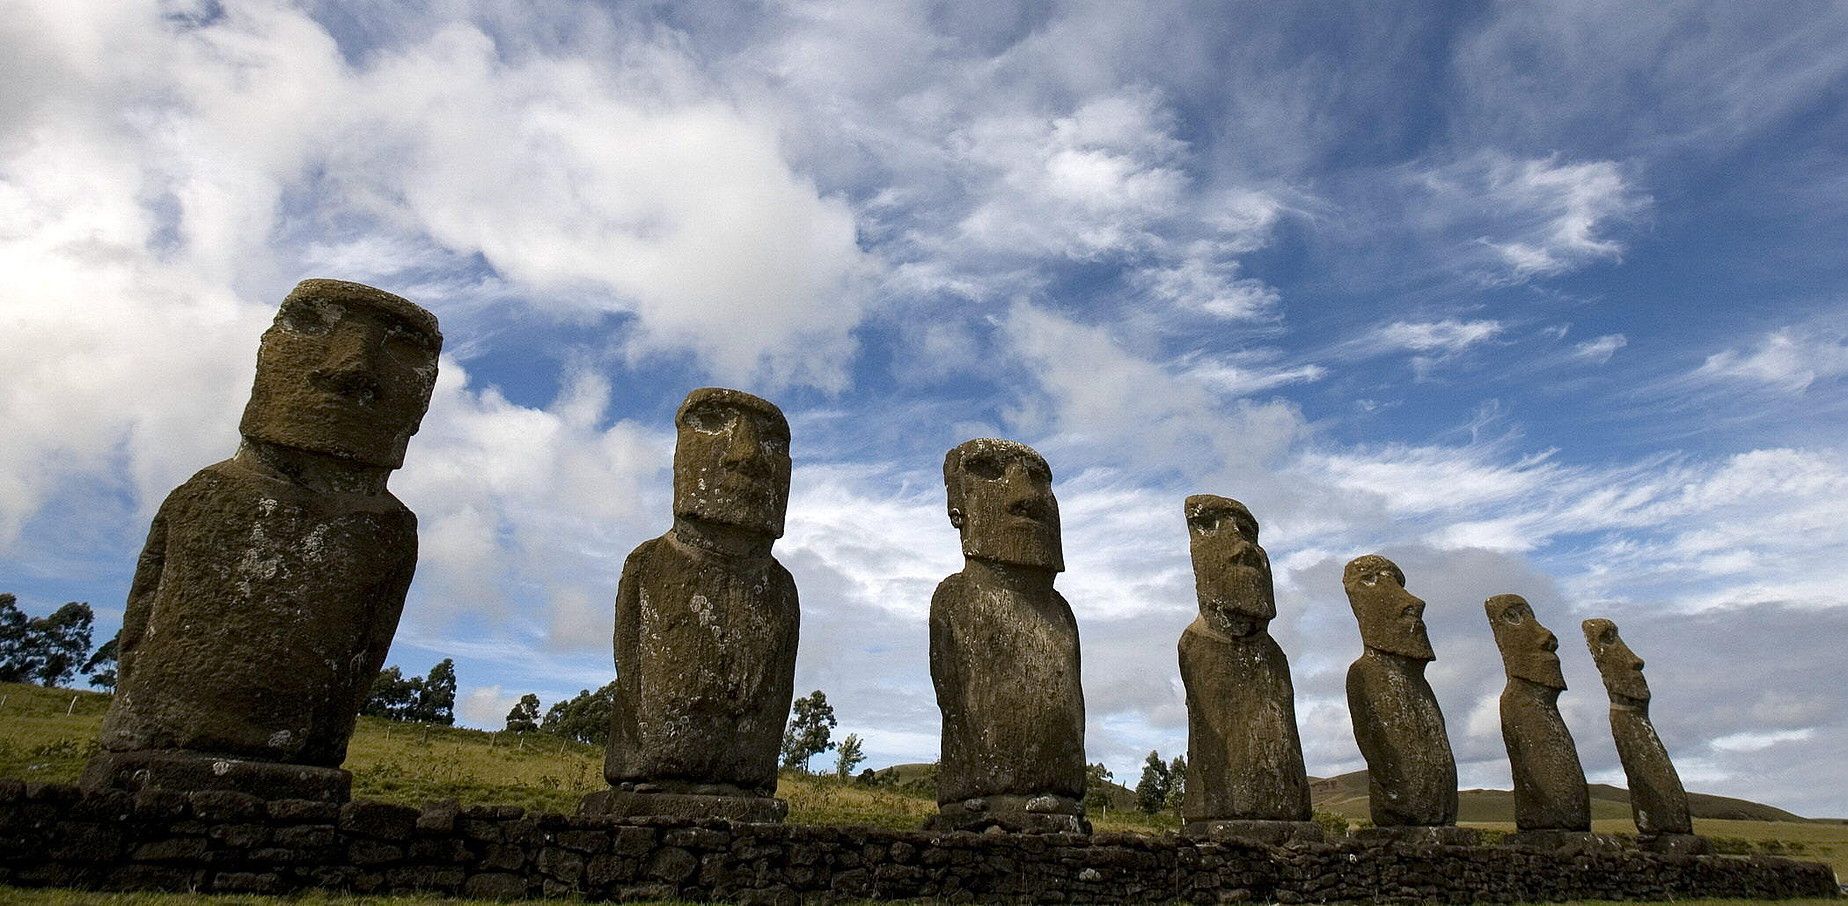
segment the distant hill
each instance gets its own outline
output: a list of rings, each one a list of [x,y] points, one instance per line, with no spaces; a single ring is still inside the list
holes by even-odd
[[[1365,819],[1368,815],[1368,774],[1364,770],[1327,778],[1312,778],[1311,792],[1314,808],[1354,819]],[[1691,816],[1704,819],[1804,822],[1811,820],[1772,806],[1735,798],[1691,792],[1689,796]],[[1459,820],[1465,822],[1513,822],[1513,795],[1510,790],[1461,790],[1459,798]],[[1628,790],[1604,784],[1593,784],[1589,786],[1593,819],[1627,819],[1631,816]]]
[[[935,765],[928,763],[902,763],[878,770],[876,774],[882,778],[891,781],[900,788],[934,796]],[[1111,782],[1107,793],[1110,808],[1113,812],[1133,810],[1137,804],[1137,797],[1133,790],[1119,783]],[[1361,786],[1364,792],[1364,779]]]

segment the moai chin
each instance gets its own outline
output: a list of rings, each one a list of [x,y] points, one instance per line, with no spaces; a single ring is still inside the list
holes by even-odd
[[[1649,715],[1650,691],[1643,674],[1644,661],[1631,651],[1610,619],[1586,619],[1582,624],[1586,642],[1609,694],[1611,727],[1621,763],[1625,772],[1640,846],[1665,852],[1700,853],[1711,851],[1707,840],[1693,834],[1687,795],[1663,743],[1655,731]]]
[[[1347,697],[1356,740],[1370,772],[1370,815],[1375,827],[1364,834],[1445,843],[1467,842],[1476,835],[1454,828],[1458,806],[1457,771],[1440,708],[1424,673],[1429,662],[1435,659],[1422,618],[1425,602],[1407,592],[1401,568],[1381,555],[1365,555],[1350,562],[1344,570],[1343,585],[1359,624],[1365,650],[1347,672]]]
[[[1517,833],[1511,842],[1550,846],[1580,845],[1589,840],[1591,818],[1588,787],[1572,736],[1558,710],[1557,699],[1566,687],[1557,651],[1558,638],[1538,622],[1529,603],[1519,595],[1503,594],[1485,600],[1485,611],[1505,667],[1507,682],[1499,702],[1503,736],[1512,771]]]
[[[429,406],[442,339],[434,315],[403,298],[368,286],[335,280],[304,280],[286,297],[260,343],[254,385],[240,425],[242,442],[234,457],[207,467],[169,494],[156,514],[133,579],[122,625],[117,692],[102,727],[101,753],[90,762],[82,782],[89,787],[232,789],[273,798],[347,799],[351,776],[340,770],[358,711],[390,647],[416,563],[416,518],[385,486]]]
[[[774,540],[782,535],[791,473],[788,423],[779,409],[764,399],[737,390],[706,388],[690,392],[676,414],[677,441],[673,469],[673,528],[636,548],[624,563],[617,593],[614,640],[616,692],[604,774],[612,788],[585,796],[581,813],[623,816],[717,817],[756,823],[781,822],[788,805],[775,797],[779,748],[792,699],[799,618],[797,591],[792,577],[770,553]]]
[[[1321,839],[1320,829],[1311,819],[1311,799],[1294,712],[1293,689],[1287,658],[1267,629],[1276,612],[1271,570],[1266,552],[1259,544],[1259,523],[1241,502],[1205,494],[1187,497],[1184,506],[1200,614],[1183,633],[1177,648],[1189,719],[1188,776],[1182,809],[1188,835],[1256,838],[1275,843]]]
[[[949,520],[961,533],[965,567],[939,584],[930,607],[930,666],[943,723],[938,779],[939,814],[928,823],[931,828],[977,830],[991,827],[1028,832],[1089,832],[1082,805],[1086,775],[1083,750],[1084,716],[1077,627],[1069,605],[1052,586],[1063,566],[1058,513],[1047,462],[1028,446],[1007,440],[975,439],[949,450],[944,465]]]

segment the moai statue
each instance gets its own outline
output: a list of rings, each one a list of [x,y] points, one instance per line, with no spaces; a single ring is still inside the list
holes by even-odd
[[[677,440],[673,469],[673,528],[635,548],[623,566],[615,606],[614,654],[617,686],[604,773],[612,788],[585,796],[579,811],[600,815],[714,817],[757,823],[781,822],[788,803],[775,797],[778,756],[792,697],[800,615],[794,579],[771,554],[773,542],[783,534],[791,470],[788,424],[780,410],[768,401],[736,390],[707,388],[690,392],[676,414]]]
[[[1185,833],[1198,836],[1259,838],[1274,843],[1322,839],[1321,830],[1311,819],[1311,799],[1294,712],[1293,689],[1287,658],[1266,628],[1277,612],[1267,552],[1258,543],[1259,523],[1241,502],[1209,494],[1187,497],[1184,505],[1200,615],[1184,631],[1177,647],[1189,718],[1188,779],[1182,808]]]
[[[340,768],[359,709],[391,645],[417,558],[416,516],[386,489],[431,399],[442,339],[434,315],[405,299],[359,283],[307,279],[286,297],[259,347],[255,382],[240,425],[242,444],[230,459],[208,466],[173,491],[157,511],[133,579],[121,628],[118,687],[82,783],[91,787],[237,790],[267,797],[340,801],[349,797],[351,776]]]
[[[1070,607],[1052,586],[1063,565],[1058,512],[1047,462],[1028,446],[1007,440],[975,439],[951,449],[943,464],[950,522],[960,530],[966,566],[939,584],[930,607],[930,666],[943,723],[938,783],[939,813],[927,826],[938,829],[1001,829],[1034,832],[1089,832],[1082,806],[1086,777],[1083,749],[1084,711],[1077,628]]]
[[[1347,564],[1342,583],[1359,624],[1365,651],[1350,667],[1347,677],[1347,697],[1356,740],[1370,772],[1370,815],[1375,827],[1361,832],[1361,836],[1426,843],[1472,843],[1480,835],[1454,827],[1458,808],[1457,772],[1442,713],[1424,672],[1434,656],[1422,618],[1425,602],[1406,591],[1404,574],[1396,564],[1381,555],[1364,555]]]
[[[1519,595],[1505,594],[1486,599],[1485,610],[1505,667],[1507,682],[1499,701],[1502,731],[1513,774],[1516,832],[1508,842],[1552,848],[1583,845],[1591,841],[1589,791],[1573,739],[1557,708],[1558,697],[1566,688],[1557,651],[1558,638],[1538,622],[1528,602]]]
[[[1710,852],[1710,842],[1693,834],[1687,794],[1664,746],[1653,726],[1648,713],[1651,694],[1642,671],[1645,662],[1632,652],[1620,636],[1616,625],[1608,619],[1587,619],[1581,624],[1586,641],[1610,697],[1610,720],[1616,747],[1628,781],[1630,801],[1640,846],[1658,851],[1694,854]]]

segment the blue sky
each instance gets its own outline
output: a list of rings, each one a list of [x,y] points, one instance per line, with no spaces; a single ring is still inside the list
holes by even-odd
[[[944,450],[974,435],[1012,436],[1048,456],[1064,516],[1068,572],[1060,580],[1083,633],[1090,756],[1129,776],[1147,750],[1184,751],[1185,723],[1173,644],[1195,610],[1179,503],[1200,491],[1244,499],[1265,527],[1311,773],[1358,769],[1340,679],[1360,645],[1337,580],[1347,558],[1385,551],[1429,602],[1437,685],[1467,787],[1508,784],[1493,704],[1502,680],[1480,601],[1521,592],[1561,639],[1570,690],[1561,702],[1594,779],[1620,778],[1578,620],[1611,615],[1650,665],[1658,724],[1691,788],[1756,798],[1809,814],[1847,815],[1848,696],[1833,679],[1848,626],[1843,590],[1848,258],[1848,13],[1839,6],[1475,4],[1407,9],[1274,4],[570,3],[27,3],[0,28],[0,356],[0,584],[35,612],[88,599],[111,632],[147,519],[169,488],[232,450],[259,334],[290,285],[307,275],[365,280],[436,311],[448,339],[436,400],[392,487],[421,516],[422,558],[392,660],[414,671],[456,657],[468,723],[493,726],[524,691],[552,701],[609,679],[611,602],[623,555],[667,527],[671,412],[688,389],[715,383],[764,394],[791,416],[795,469],[788,535],[776,546],[804,601],[798,688],[823,688],[877,763],[933,758],[937,722],[923,649],[929,591],[960,562],[937,471]]]

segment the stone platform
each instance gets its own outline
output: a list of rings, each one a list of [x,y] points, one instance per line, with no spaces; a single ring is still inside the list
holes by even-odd
[[[587,900],[671,899],[752,903],[902,899],[1022,903],[1268,902],[1498,902],[1578,899],[1827,898],[1837,893],[1829,866],[1776,857],[1667,854],[1634,849],[1566,854],[1526,847],[1372,844],[1350,840],[1277,846],[1233,838],[1220,842],[1120,834],[1027,834],[942,832],[534,814],[512,807],[433,805],[422,809],[372,802],[267,801],[243,793],[97,790],[0,780],[0,885],[281,894],[312,889],[367,894],[429,893],[491,899],[571,897]]]

